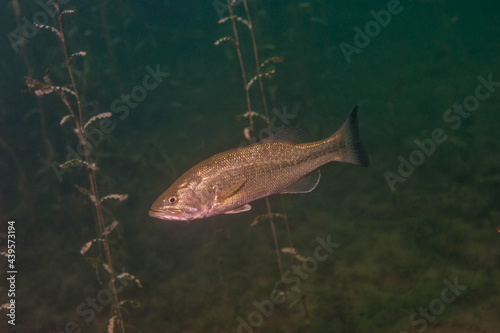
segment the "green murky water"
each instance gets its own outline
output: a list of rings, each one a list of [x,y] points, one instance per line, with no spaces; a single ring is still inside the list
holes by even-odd
[[[154,199],[190,166],[214,154],[242,144],[248,120],[236,117],[248,111],[237,56],[231,41],[215,47],[217,39],[232,35],[231,23],[216,23],[229,14],[224,1],[70,2],[62,8],[78,11],[63,18],[69,53],[85,50],[88,56],[73,59],[74,74],[87,118],[102,112],[113,112],[104,130],[97,121],[89,139],[101,194],[126,193],[129,199],[121,203],[107,201],[104,212],[106,222],[121,221],[110,237],[115,271],[127,271],[141,280],[142,288],[127,278],[117,283],[120,300],[133,300],[123,306],[126,332],[497,332],[499,325],[499,289],[500,163],[499,105],[500,97],[500,6],[494,1],[405,0],[336,2],[332,1],[249,1],[249,5],[261,61],[278,55],[284,61],[264,68],[277,71],[264,84],[273,128],[300,125],[314,141],[332,134],[356,104],[359,108],[360,133],[370,157],[369,169],[335,163],[322,167],[322,180],[312,193],[270,198],[272,211],[289,216],[290,240],[282,217],[274,219],[279,248],[293,247],[301,257],[281,253],[283,276],[279,271],[271,228],[267,220],[250,227],[255,218],[267,211],[264,200],[257,201],[249,212],[182,224],[151,219],[146,213]],[[15,220],[16,243],[15,326],[8,324],[8,309],[0,310],[2,326],[13,332],[105,332],[111,315],[106,271],[91,258],[103,258],[96,245],[83,257],[79,252],[82,246],[97,235],[92,201],[73,186],[89,187],[85,171],[74,167],[65,172],[55,166],[80,153],[72,122],[59,126],[67,111],[56,95],[36,97],[23,91],[25,75],[41,81],[48,67],[53,83],[62,86],[70,83],[57,37],[48,30],[35,30],[32,23],[56,25],[51,6],[25,1],[11,1],[1,4],[0,103],[0,232],[6,234],[9,220]],[[251,40],[245,24],[237,23],[247,79],[255,75]],[[265,114],[257,84],[251,88],[252,110]],[[0,284],[2,305],[10,301],[9,283]],[[234,14],[245,17],[243,2],[236,1]],[[6,258],[0,276],[9,277]],[[255,119],[257,134],[266,122]],[[7,238],[1,238],[1,251],[7,251]]]

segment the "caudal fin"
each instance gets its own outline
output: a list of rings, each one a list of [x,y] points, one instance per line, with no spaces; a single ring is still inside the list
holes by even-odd
[[[344,153],[342,158],[337,161],[355,164],[359,166],[366,167],[369,165],[369,159],[359,136],[357,116],[357,106],[355,106],[344,124],[330,137],[340,141],[339,143]]]

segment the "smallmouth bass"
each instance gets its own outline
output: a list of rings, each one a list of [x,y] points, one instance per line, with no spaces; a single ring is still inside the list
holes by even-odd
[[[308,193],[315,189],[320,179],[319,167],[329,162],[344,162],[366,167],[369,163],[358,132],[357,107],[355,107],[345,122],[333,135],[323,140],[306,143],[295,143],[286,139],[279,131],[273,138],[217,154],[205,160],[188,170],[178,179],[152,204],[149,215],[164,220],[187,221],[209,217],[214,215],[239,213],[252,209],[248,203],[274,194],[285,193]]]

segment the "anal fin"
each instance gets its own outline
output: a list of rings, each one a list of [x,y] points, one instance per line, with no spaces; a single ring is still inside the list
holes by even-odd
[[[283,191],[281,192],[282,194],[289,193],[308,193],[314,190],[317,186],[320,180],[321,174],[319,170],[316,170],[308,174],[303,177]]]

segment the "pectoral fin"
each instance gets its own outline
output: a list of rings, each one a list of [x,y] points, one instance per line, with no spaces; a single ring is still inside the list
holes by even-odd
[[[234,214],[243,212],[248,211],[252,208],[251,207],[249,204],[245,204],[245,205],[240,206],[233,209],[229,210],[223,213],[226,214]]]
[[[223,184],[226,186],[220,186],[222,185],[217,186],[216,195],[217,193],[217,199],[218,201],[223,202],[229,198],[233,196],[242,188],[246,181],[246,179],[242,179],[244,180],[239,180],[229,183]]]
[[[283,193],[281,194],[290,193],[308,193],[314,190],[318,184],[321,176],[321,174],[319,170],[317,170],[310,173],[303,177],[298,181],[280,193]]]

